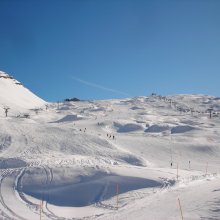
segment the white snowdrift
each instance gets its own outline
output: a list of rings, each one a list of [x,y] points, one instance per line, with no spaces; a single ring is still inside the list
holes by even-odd
[[[43,105],[47,103],[46,102],[32,93],[19,82],[11,77],[7,74],[1,71],[0,72],[0,114],[3,115],[4,113],[3,107],[10,107],[9,114],[18,114],[19,112],[23,112],[29,109],[32,109]]]
[[[85,175],[85,170],[81,170],[65,169],[65,171],[62,169],[57,169],[53,171],[53,180],[47,185],[44,184],[44,178],[42,178],[44,170],[40,169],[36,170],[32,168],[32,169],[26,172],[22,178],[23,184],[22,188],[22,192],[38,199],[42,198],[49,203],[57,206],[74,207],[80,207],[89,205],[107,200],[116,195],[116,189],[117,183],[120,188],[119,194],[143,188],[160,187],[162,183],[154,180],[131,176],[120,176],[116,174],[103,172],[104,171],[86,170],[90,174]]]
[[[177,126],[171,129],[171,134],[182,133],[188,132],[197,129],[193,127],[188,125],[180,125],[178,126]]]
[[[167,125],[162,125],[154,124],[156,125],[152,125],[148,127],[145,131],[145,132],[158,133],[170,130],[170,127]]]
[[[0,158],[0,169],[18,168],[22,167],[26,167],[27,165],[28,164],[24,161],[18,158]]]
[[[127,123],[123,124],[119,122],[115,122],[114,121],[113,126],[116,128],[117,132],[121,133],[126,132],[133,132],[143,130],[143,126],[139,124],[133,123]]]
[[[54,122],[55,123],[56,123],[71,122],[83,119],[83,117],[79,115],[67,115],[62,118]]]
[[[194,130],[196,130],[196,128],[189,125],[182,125],[174,126],[164,125],[154,124],[156,125],[152,125],[148,127],[145,131],[145,132],[152,133],[159,133],[168,131],[172,134],[183,133],[188,132]]]

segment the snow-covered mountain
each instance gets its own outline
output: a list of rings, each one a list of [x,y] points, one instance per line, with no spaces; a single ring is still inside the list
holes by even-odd
[[[0,115],[0,219],[18,220],[59,219],[70,220],[74,219],[95,220],[166,220],[183,219],[195,220],[204,219],[220,219],[220,117],[219,113],[220,105],[220,98],[203,95],[188,95],[162,96],[153,96],[139,97],[117,100],[86,101],[55,103],[48,103],[48,109],[44,108],[38,112],[30,112],[30,118],[18,117]],[[29,97],[33,105],[45,103],[6,75],[2,74],[1,85],[5,84],[4,96],[0,100],[6,100],[5,104],[11,104],[11,109],[26,103],[7,100],[7,88],[9,94],[16,89],[20,90],[21,97],[17,96],[17,100],[23,100],[22,96]],[[207,109],[213,108],[211,116]]]
[[[0,115],[3,115],[4,111],[3,108],[5,107],[9,107],[10,109],[9,113],[18,114],[21,112],[24,112],[30,109],[36,108],[45,104],[45,101],[35,95],[29,90],[26,88],[18,81],[11,76],[4,72],[0,71]]]

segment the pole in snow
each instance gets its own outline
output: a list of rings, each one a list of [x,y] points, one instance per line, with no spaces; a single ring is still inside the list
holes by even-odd
[[[207,175],[208,167],[208,161],[206,164],[206,171],[205,175]]]
[[[178,180],[178,162],[177,164],[177,182]]]
[[[42,200],[40,200],[40,220],[42,220],[42,208],[43,204]]]
[[[209,108],[208,110],[209,114],[209,118],[211,119],[212,118],[212,114],[213,108]]]
[[[119,201],[119,184],[117,184],[116,187],[116,207],[118,211]]]
[[[179,197],[178,199],[179,207],[181,215],[182,220],[183,220],[183,216],[182,209]]]

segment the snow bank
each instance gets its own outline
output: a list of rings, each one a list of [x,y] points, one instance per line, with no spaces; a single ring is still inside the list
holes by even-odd
[[[172,132],[171,133],[171,134],[182,133],[188,132],[196,129],[196,128],[189,125],[180,125],[173,127],[172,127],[168,125],[160,125],[156,124],[154,125],[153,125],[149,127],[145,130],[145,132],[154,133],[158,133],[168,131]]]
[[[19,82],[12,77],[5,73],[1,71],[0,72],[0,106],[6,106],[10,108],[9,112],[9,116],[13,111],[13,113],[17,113],[21,111],[25,111],[26,110],[44,105],[46,102],[35,95],[29,90],[26,88]]]
[[[114,122],[113,124],[117,131],[117,132],[121,133],[126,132],[131,132],[143,130],[143,126],[135,123],[132,123],[122,124],[118,122]]]
[[[171,129],[171,134],[179,133],[183,133],[191,131],[195,129],[194,127],[187,125],[181,125],[177,126]]]
[[[144,108],[140,108],[140,107],[135,106],[130,108],[132,110],[144,110]]]
[[[11,145],[12,139],[10,135],[0,135],[0,151],[7,149],[7,148]]]
[[[63,170],[57,170],[53,175],[53,179],[48,185],[42,184],[42,176],[43,172],[39,171],[34,173],[33,169],[31,170],[32,175],[24,174],[23,179],[23,185],[22,189],[24,193],[32,196],[38,199],[44,198],[48,203],[53,204],[58,206],[73,207],[81,207],[104,201],[116,195],[116,189],[117,183],[119,186],[119,194],[128,192],[134,190],[145,188],[156,187],[160,187],[162,183],[154,180],[131,176],[120,176],[116,174],[112,173],[106,173],[102,171],[87,170],[88,174],[85,174],[85,171],[82,171],[82,174],[79,174],[79,170],[75,171],[65,169],[65,173],[61,173]]]
[[[0,158],[0,169],[16,168],[25,167],[27,166],[26,162],[20,159],[16,158]]]
[[[108,110],[106,108],[102,107],[95,107],[93,108],[88,111],[93,112],[104,111]]]
[[[80,120],[82,119],[82,116],[76,115],[67,115],[65,116],[59,120],[54,122],[54,123],[58,123],[69,122]]]
[[[160,125],[157,124],[153,125],[147,128],[145,131],[146,132],[158,133],[170,130],[170,127],[167,125]]]

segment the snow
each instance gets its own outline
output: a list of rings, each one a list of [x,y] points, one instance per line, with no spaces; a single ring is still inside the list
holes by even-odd
[[[15,84],[16,81],[1,71],[0,86],[1,93],[0,104],[10,106],[9,114],[6,118],[3,110],[0,115],[0,219],[21,219],[26,220],[45,219],[62,219],[133,220],[164,220],[181,219],[179,200],[181,205],[184,219],[220,219],[220,159],[220,120],[218,113],[220,106],[220,98],[204,95],[179,95],[164,97],[157,96],[137,97],[119,100],[82,101],[71,103],[47,103],[49,108],[42,107],[46,103],[19,84]],[[209,118],[209,114],[206,110],[214,105],[215,117]],[[29,118],[15,116],[25,113],[31,114]],[[32,109],[41,108],[37,114]]]
[[[118,122],[113,122],[114,127],[116,128],[117,132],[121,133],[122,132],[133,132],[131,131],[135,132],[133,131],[143,130],[143,126],[140,125],[135,123],[123,123],[125,124]]]
[[[56,123],[69,122],[76,121],[82,119],[82,117],[81,116],[72,114],[73,115],[67,115],[57,121],[55,121]]]
[[[171,129],[171,133],[173,134],[177,133],[181,133],[188,132],[196,128],[193,127],[188,125],[180,125],[178,126],[177,126]]]
[[[18,158],[0,158],[0,169],[4,169],[15,168],[25,167],[27,166],[26,162]]]
[[[0,115],[4,115],[4,107],[9,107],[9,116],[12,112],[13,115],[17,115],[22,112],[24,112],[23,113],[32,108],[36,108],[40,106],[42,106],[46,104],[47,103],[35,95],[26,88],[18,81],[14,79],[10,76],[4,72],[0,71],[0,101],[1,99],[0,106]]]
[[[157,133],[162,132],[169,130],[169,126],[167,125],[161,125],[155,124],[157,125],[153,125],[149,127],[144,131],[147,132],[153,132]]]

